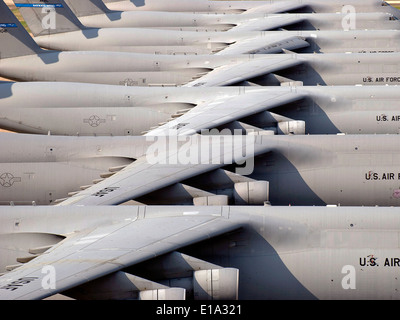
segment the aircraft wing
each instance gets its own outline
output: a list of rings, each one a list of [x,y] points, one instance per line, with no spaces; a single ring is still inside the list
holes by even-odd
[[[183,85],[186,87],[197,87],[204,86],[208,87],[215,86],[227,86],[256,77],[264,75],[295,66],[299,65],[303,62],[293,58],[289,54],[286,60],[278,59],[257,59],[236,64],[228,65],[217,68],[200,78]]]
[[[236,222],[231,222],[223,216],[221,207],[209,208],[206,213],[195,211],[187,212],[174,208],[172,213],[153,217],[146,212],[145,217],[138,218],[133,208],[131,218],[122,219],[118,224],[107,223],[99,226],[77,231],[43,254],[18,268],[0,277],[0,300],[23,300],[42,299],[64,291],[138,263],[175,250],[181,247],[214,237],[236,229],[241,226]],[[107,210],[106,207],[98,210]]]
[[[294,1],[288,0],[290,1],[277,1],[277,2],[264,5],[262,5],[249,9],[242,13],[241,14],[243,15],[255,13],[280,13],[289,12],[303,8],[307,6],[307,4],[305,3],[301,3],[301,1]]]
[[[272,16],[268,16],[264,18],[252,19],[247,20],[249,21],[244,21],[240,23],[236,26],[228,30],[227,32],[246,31],[265,31],[280,28],[297,23],[303,22],[305,19],[301,17],[296,16],[289,14],[283,14],[285,15]]]
[[[191,143],[195,146],[201,146],[208,137],[194,134],[203,129],[213,128],[259,112],[305,98],[304,94],[293,92],[291,88],[284,92],[277,92],[267,96],[261,92],[239,95],[233,98],[217,100],[203,105],[199,105],[178,119],[149,132],[145,137],[151,141],[157,142],[161,142],[159,150],[153,148],[153,152],[147,150],[147,154],[114,175],[78,193],[58,204],[59,206],[74,205],[111,205],[120,204],[126,201],[140,197],[152,192],[190,178],[222,167],[226,164],[226,160],[231,163],[241,162],[260,153],[267,152],[266,147],[258,143],[255,136],[233,136],[234,141],[232,150],[226,150],[216,155],[209,152],[207,159],[186,163],[176,160],[184,157],[185,149],[178,147],[178,142],[172,145],[171,141],[181,139],[181,144]],[[208,136],[210,140],[205,144],[212,148],[219,148],[221,142],[217,140],[212,140],[212,136]],[[251,144],[254,146],[252,154],[246,154],[247,146]],[[151,156],[160,150],[158,158]],[[162,150],[162,143],[169,148]],[[189,143],[184,139],[192,139]],[[170,138],[171,140],[161,140]]]
[[[220,51],[215,53],[216,55],[235,54],[263,54],[282,53],[285,49],[291,51],[311,46],[310,43],[306,41],[305,37],[297,36],[289,36],[282,33],[281,35],[257,36],[241,40],[239,40]]]
[[[288,90],[269,93],[267,97],[263,92],[254,92],[250,94],[245,93],[234,97],[224,98],[207,103],[198,105],[185,114],[176,119],[169,122],[147,133],[146,136],[169,135],[173,134],[182,135],[190,135],[205,129],[209,129],[214,128],[269,109],[306,98],[305,94],[294,92],[289,87]]]
[[[224,148],[223,136],[216,136],[222,139],[211,136],[191,135],[193,136],[149,137],[154,140],[154,144],[147,149],[147,154],[117,173],[61,202],[56,206],[65,206],[72,205],[81,206],[116,205],[137,198],[192,177],[220,168],[228,164],[245,162],[247,158],[252,158],[258,154],[269,151],[256,136],[232,136],[230,148]],[[186,154],[188,145],[198,152],[193,152],[198,158],[187,158]],[[202,147],[207,148],[206,156],[205,151]],[[212,152],[218,148],[219,152]]]

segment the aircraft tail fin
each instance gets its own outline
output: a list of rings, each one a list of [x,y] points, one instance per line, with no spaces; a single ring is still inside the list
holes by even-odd
[[[32,38],[3,0],[0,0],[0,59],[12,58],[12,57],[32,55],[42,52],[42,50]]]
[[[41,36],[82,30],[86,29],[63,0],[48,0],[45,2],[39,2],[36,0],[14,0],[15,5],[16,5],[34,36]]]
[[[100,0],[65,0],[65,1],[70,8],[77,17],[89,16],[93,15],[97,15],[111,13],[114,11],[108,9],[106,5]]]

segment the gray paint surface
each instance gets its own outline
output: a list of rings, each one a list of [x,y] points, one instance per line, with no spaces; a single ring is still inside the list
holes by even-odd
[[[293,120],[305,122],[305,134],[396,134],[400,131],[398,110],[399,106],[399,92],[396,86],[337,86],[219,87],[210,88],[194,87],[166,87],[148,88],[70,83],[57,83],[34,82],[32,83],[8,83],[0,84],[0,108],[2,113],[0,119],[1,126],[18,132],[63,135],[96,135],[100,136],[139,135],[149,131],[151,135],[177,133],[181,134],[192,130],[211,129],[218,126],[227,127],[235,120],[252,126],[257,130],[275,130],[280,122]],[[183,123],[187,124],[178,130],[173,129]],[[214,113],[209,113],[208,108],[214,106]]]
[[[0,277],[0,299],[39,299],[80,285],[88,280],[93,284],[100,278],[120,270],[129,270],[145,261],[152,265],[151,258],[175,251],[182,252],[224,267],[239,267],[239,299],[398,299],[396,275],[397,269],[390,261],[399,255],[398,246],[399,208],[380,208],[268,207],[198,207],[195,212],[191,207],[133,207],[62,208],[58,207],[0,208],[3,221],[0,231],[0,248],[4,249],[8,244],[4,235],[20,235],[18,247],[9,251],[8,260],[3,260],[4,254],[2,249],[2,262],[11,262],[13,258],[28,254],[27,249],[50,234],[68,235],[65,240],[55,245],[43,255]],[[50,263],[56,268],[56,289],[43,289],[40,284],[45,274],[41,273],[42,266]],[[30,280],[13,290],[13,281],[30,276]],[[343,286],[351,275],[355,276],[352,289]],[[368,266],[364,265],[364,260],[373,255],[375,264]],[[22,237],[30,233],[31,243]],[[166,222],[171,226],[169,231],[163,226]],[[153,243],[154,239],[159,239],[158,245]],[[196,232],[189,230],[196,226]],[[169,236],[175,230],[174,237]],[[17,216],[19,224],[15,224]]]

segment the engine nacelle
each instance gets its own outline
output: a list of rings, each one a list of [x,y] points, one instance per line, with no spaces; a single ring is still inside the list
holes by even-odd
[[[216,196],[212,196],[198,197],[193,199],[193,202],[195,206],[222,206],[227,205],[229,204],[229,200],[228,196],[224,195],[214,195]]]
[[[269,201],[269,181],[250,181],[248,182],[244,182],[234,183],[234,190],[233,194],[234,198],[235,205],[264,205],[264,203]]]
[[[292,120],[294,121],[288,121],[278,122],[277,126],[278,132],[278,134],[291,135],[289,134],[296,135],[304,135],[305,133],[305,121],[300,120],[298,121]]]
[[[182,288],[170,288],[166,289],[146,290],[139,292],[139,300],[185,300],[186,298],[186,290]]]
[[[194,272],[194,300],[238,300],[239,276],[239,270],[235,268],[222,268],[224,269],[202,270]]]
[[[219,269],[211,269],[194,271],[192,277],[170,279],[165,281],[160,282],[167,286],[185,288],[188,299],[201,300],[238,300],[239,280],[239,270],[235,268],[221,268]]]
[[[186,300],[186,289],[179,287],[171,288],[149,280],[130,274],[120,271],[118,272],[102,277],[66,291],[62,294],[75,299],[86,300],[123,300],[127,299],[142,300]]]

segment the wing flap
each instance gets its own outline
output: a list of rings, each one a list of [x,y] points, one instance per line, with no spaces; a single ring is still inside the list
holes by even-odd
[[[168,253],[186,245],[192,244],[231,231],[240,227],[238,223],[233,223],[221,216],[217,208],[208,213],[188,216],[183,212],[179,212],[172,216],[168,214],[164,217],[148,218],[99,227],[88,232],[78,232],[73,236],[69,237],[53,249],[5,275],[0,278],[0,299],[4,300],[33,299],[41,299],[77,286],[111,273],[162,254]],[[54,278],[49,277],[52,270]]]

